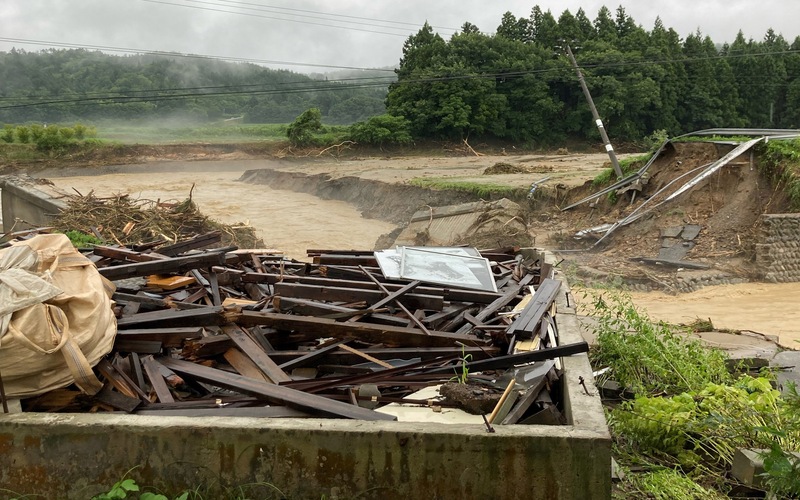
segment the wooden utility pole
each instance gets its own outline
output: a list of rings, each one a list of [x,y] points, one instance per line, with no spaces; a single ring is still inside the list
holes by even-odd
[[[617,178],[622,178],[623,174],[615,153],[604,127],[602,120],[600,118],[584,78],[570,47],[569,44],[565,44],[567,54],[577,74],[581,87],[590,107],[592,114],[615,172]]]

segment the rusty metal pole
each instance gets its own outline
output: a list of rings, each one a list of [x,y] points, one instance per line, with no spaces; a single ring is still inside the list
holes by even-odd
[[[587,100],[594,119],[615,172],[617,178],[622,178],[623,174],[615,153],[604,127],[602,120],[600,118],[584,78],[570,47],[569,44],[565,44],[567,54],[577,74],[583,92]]]

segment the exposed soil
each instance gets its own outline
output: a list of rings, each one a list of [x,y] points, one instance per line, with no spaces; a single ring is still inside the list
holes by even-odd
[[[670,227],[692,224],[701,225],[701,231],[685,260],[708,265],[711,270],[694,272],[728,275],[732,277],[753,278],[752,261],[762,214],[787,211],[787,199],[760,171],[748,155],[735,160],[715,173],[709,180],[678,198],[655,209],[638,221],[620,228],[591,252],[573,252],[565,255],[588,277],[609,278],[670,290],[679,273],[677,269],[667,269],[631,262],[636,257],[657,257],[661,245],[661,231]],[[707,143],[680,143],[665,151],[649,169],[649,181],[632,203],[629,193],[623,194],[612,204],[607,196],[601,197],[595,209],[585,204],[568,212],[543,214],[549,233],[545,244],[562,249],[578,250],[589,248],[595,241],[576,241],[572,237],[576,231],[620,220],[646,203],[650,206],[656,205],[679,186],[698,173],[698,169],[725,154],[732,147]],[[597,190],[589,185],[570,191],[568,201],[577,200]],[[663,194],[655,193],[685,174]],[[691,271],[681,270],[684,276]]]

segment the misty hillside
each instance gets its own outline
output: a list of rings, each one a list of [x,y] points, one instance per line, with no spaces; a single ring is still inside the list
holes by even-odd
[[[349,124],[384,112],[387,87],[394,73],[378,72],[360,76],[348,71],[350,81],[320,80],[290,71],[269,69],[252,63],[235,63],[206,58],[149,54],[121,56],[80,49],[49,50],[35,52],[18,51],[0,52],[0,122],[13,123],[36,122],[60,122],[78,120],[130,120],[160,118],[184,118],[196,121],[212,121],[240,117],[248,123],[289,123],[308,108],[317,107],[322,111],[324,122],[334,124]]]

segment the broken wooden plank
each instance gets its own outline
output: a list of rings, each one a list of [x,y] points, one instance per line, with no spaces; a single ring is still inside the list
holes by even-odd
[[[393,366],[386,362],[376,358],[359,350],[349,346],[345,344],[341,344],[339,347],[366,360],[376,364],[382,367],[391,369]]]
[[[529,303],[525,307],[505,332],[509,335],[516,335],[518,339],[524,340],[532,337],[534,331],[540,322],[543,316],[548,312],[556,297],[560,289],[561,281],[550,279],[545,279],[539,286]]]
[[[221,307],[205,306],[201,308],[186,310],[169,310],[140,313],[130,317],[118,319],[118,328],[122,329],[141,328],[157,328],[219,326],[229,323],[232,317],[236,316],[236,312],[227,312]]]
[[[488,370],[498,370],[507,369],[514,366],[536,361],[541,361],[588,352],[589,347],[587,342],[583,341],[569,344],[510,355],[500,356],[486,360],[472,361],[428,370],[424,373],[447,373],[453,370],[460,372],[464,364],[470,372]]]
[[[152,328],[130,329],[119,330],[115,338],[115,343],[122,341],[158,341],[165,347],[181,347],[185,339],[194,339],[202,337],[203,327],[181,327],[179,328]]]
[[[164,403],[169,403],[174,402],[174,398],[169,389],[169,387],[160,371],[159,364],[152,356],[147,356],[142,359],[142,365],[152,388],[159,402]]]
[[[298,368],[306,366],[310,363],[319,359],[334,351],[346,341],[338,340],[326,345],[320,346],[316,349],[279,365],[280,368],[286,372],[289,372],[295,368]]]
[[[348,279],[336,279],[313,276],[303,276],[285,275],[281,277],[279,274],[267,273],[245,273],[242,277],[242,282],[275,284],[280,282],[313,285],[324,287],[355,288],[375,290],[377,286],[371,281],[363,281]],[[415,291],[420,294],[441,296],[445,301],[460,302],[470,302],[478,304],[489,304],[503,295],[498,293],[464,289],[429,286],[418,286]],[[404,286],[393,283],[382,283],[390,292],[398,290]],[[377,279],[383,282],[382,276],[369,268],[365,268]]]
[[[195,236],[189,239],[172,244],[163,246],[158,249],[158,253],[169,256],[175,256],[185,252],[218,243],[221,241],[221,231],[214,231]]]
[[[267,382],[272,382],[258,367],[252,360],[237,348],[229,348],[223,355],[226,360],[237,372],[243,376],[250,378]]]
[[[165,291],[170,291],[189,286],[197,282],[193,277],[181,276],[151,275],[147,277],[147,286],[151,287],[155,287]]]
[[[217,386],[262,398],[274,404],[280,404],[309,413],[335,417],[376,421],[395,421],[396,417],[376,412],[337,401],[332,400],[286,387],[261,382],[238,375],[184,361],[165,358],[159,362],[177,372]]]
[[[107,258],[121,261],[134,262],[147,262],[168,259],[169,257],[159,254],[147,253],[139,252],[122,247],[99,246],[95,246],[92,252],[93,254]]]
[[[138,398],[129,396],[112,390],[113,384],[107,383],[100,392],[93,396],[93,399],[110,407],[130,413],[134,412],[139,407],[142,405],[142,401]]]
[[[275,384],[292,380],[248,334],[236,325],[226,325],[222,329],[225,334],[239,347],[244,354],[252,360],[262,373],[270,379]]]
[[[288,283],[275,283],[274,288],[276,294],[287,297],[302,298],[332,302],[355,302],[364,301],[370,304],[379,303],[383,298],[383,294],[378,290],[332,287],[322,287],[311,285]],[[405,294],[400,299],[407,307],[440,311],[443,307],[443,298],[439,296],[416,294]]]
[[[518,283],[513,286],[500,297],[484,308],[475,316],[476,320],[482,323],[492,315],[515,299],[524,285],[522,283]],[[461,334],[467,334],[472,328],[472,324],[468,324],[461,327],[456,333]]]
[[[197,268],[205,268],[216,265],[221,265],[225,263],[225,256],[224,252],[215,252],[181,257],[175,257],[168,259],[104,267],[98,269],[99,273],[110,280],[116,280],[146,276],[154,274],[162,274],[173,273],[182,274]]]
[[[454,346],[458,341],[471,345],[480,345],[486,343],[463,335],[444,332],[432,331],[427,335],[417,329],[362,323],[342,323],[331,319],[293,316],[266,312],[242,311],[240,316],[234,322],[246,327],[250,326],[263,325],[286,331],[298,330],[321,337],[333,337],[343,339],[351,338],[361,340],[368,343],[381,343],[391,346],[443,347]]]

